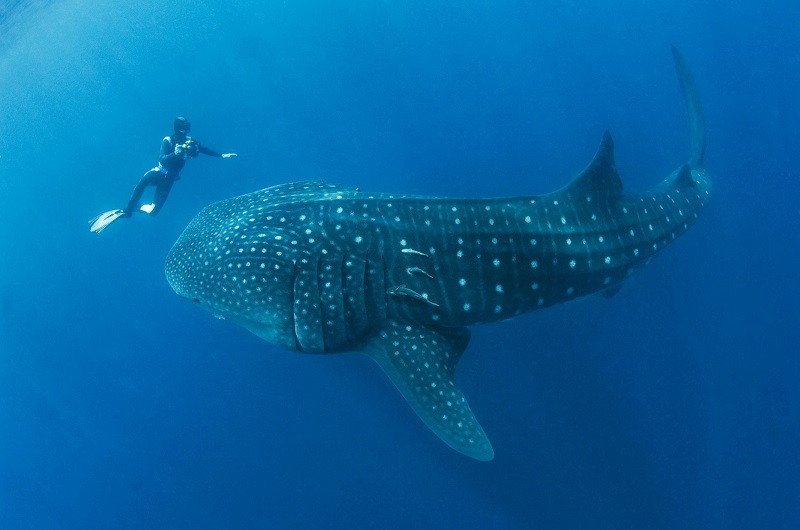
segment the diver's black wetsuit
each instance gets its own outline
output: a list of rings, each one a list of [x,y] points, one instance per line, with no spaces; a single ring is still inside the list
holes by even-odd
[[[172,136],[166,136],[162,142],[158,166],[147,172],[136,186],[128,203],[124,210],[124,217],[130,217],[138,208],[138,204],[147,186],[156,186],[153,200],[154,206],[149,215],[156,216],[163,206],[175,181],[180,178],[179,174],[186,162],[185,157],[175,154],[175,145],[184,143],[188,139],[185,134],[176,133]],[[197,141],[198,151],[187,156],[197,156],[197,153],[202,153],[210,156],[221,157],[221,154],[205,147]]]

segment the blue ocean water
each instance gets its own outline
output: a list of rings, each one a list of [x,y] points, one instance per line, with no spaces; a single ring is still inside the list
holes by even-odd
[[[0,528],[800,528],[800,281],[800,216],[797,149],[800,144],[800,4],[786,0],[738,2],[511,1],[194,1],[31,0],[5,3],[0,13]],[[492,463],[475,462],[449,449],[423,426],[375,364],[360,355],[312,356],[282,351],[176,297],[163,277],[164,256],[189,221],[205,204],[282,182],[318,178],[375,191],[469,197],[546,193],[563,185],[589,161],[605,128],[616,138],[618,168],[628,190],[645,190],[683,162],[689,153],[686,116],[671,61],[670,44],[684,51],[703,97],[709,134],[707,161],[715,182],[713,200],[699,223],[611,299],[592,297],[475,330],[456,376],[498,454]],[[159,144],[178,114],[193,121],[193,135],[215,150],[239,152],[238,159],[199,158],[189,162],[159,217],[119,222],[100,235],[90,234],[86,220],[106,209],[122,207],[141,174],[156,163]]]

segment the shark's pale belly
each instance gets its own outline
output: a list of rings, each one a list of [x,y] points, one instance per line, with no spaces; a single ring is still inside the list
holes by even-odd
[[[693,134],[692,159],[648,193],[625,196],[614,164],[612,138],[606,134],[592,163],[565,188],[547,195],[492,199],[448,199],[368,193],[320,182],[284,184],[217,203],[205,208],[187,228],[167,257],[166,274],[175,291],[219,316],[233,320],[267,340],[290,350],[315,353],[361,351],[371,356],[389,376],[419,416],[446,443],[465,454],[481,460],[492,459],[493,449],[453,379],[454,369],[469,340],[468,325],[504,319],[600,291],[613,290],[695,223],[709,199],[711,182],[702,166],[704,142],[702,120],[693,82],[677,53],[678,72],[689,105]]]

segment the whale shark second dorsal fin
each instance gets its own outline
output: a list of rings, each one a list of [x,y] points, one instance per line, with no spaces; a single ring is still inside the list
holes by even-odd
[[[621,196],[623,187],[622,182],[617,172],[614,157],[614,143],[610,133],[605,130],[600,144],[590,164],[565,187],[555,193],[565,195],[573,200],[577,199],[613,202]]]

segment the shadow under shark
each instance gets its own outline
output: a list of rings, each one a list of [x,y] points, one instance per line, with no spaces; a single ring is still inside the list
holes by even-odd
[[[166,277],[177,294],[198,303],[218,316],[235,322],[268,341],[294,351],[316,353],[362,351],[378,363],[426,425],[449,446],[477,460],[491,460],[495,452],[452,375],[470,339],[469,325],[498,321],[597,292],[614,293],[624,281],[694,224],[709,199],[711,182],[703,167],[705,132],[700,102],[692,77],[679,53],[673,49],[676,68],[690,115],[691,159],[647,193],[625,195],[614,163],[612,137],[606,132],[593,161],[568,186],[551,194],[510,198],[454,199],[367,193],[321,182],[283,184],[216,203],[201,210],[170,250],[166,263]]]

